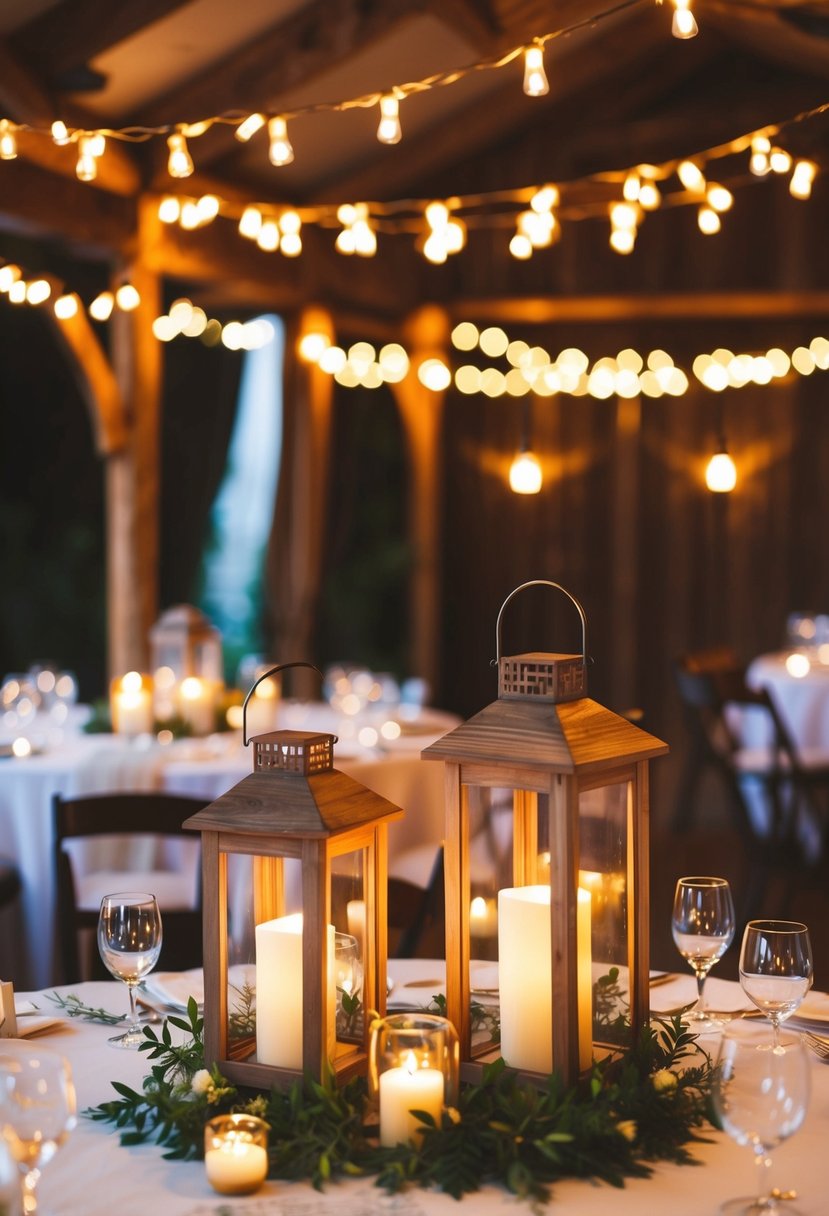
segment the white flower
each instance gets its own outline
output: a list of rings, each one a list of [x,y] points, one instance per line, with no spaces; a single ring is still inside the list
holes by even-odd
[[[617,1132],[630,1142],[634,1142],[637,1136],[637,1123],[633,1120],[623,1120],[618,1123],[616,1128]]]
[[[660,1069],[652,1075],[651,1079],[653,1086],[657,1093],[662,1093],[674,1090],[677,1086],[677,1078],[675,1074],[667,1069]]]
[[[192,1092],[199,1095],[206,1094],[213,1088],[213,1080],[210,1071],[206,1069],[200,1069],[192,1076],[191,1085]]]

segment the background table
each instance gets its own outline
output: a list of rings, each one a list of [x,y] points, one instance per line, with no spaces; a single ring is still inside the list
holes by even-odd
[[[62,1216],[142,1216],[216,1216],[219,1211],[256,1216],[430,1216],[532,1216],[532,1208],[499,1189],[489,1188],[460,1203],[439,1193],[416,1190],[388,1198],[368,1180],[335,1184],[319,1195],[308,1185],[268,1181],[260,1192],[249,1199],[222,1200],[207,1184],[203,1164],[164,1161],[157,1146],[121,1147],[113,1127],[82,1120],[44,1172],[39,1190],[44,1208]],[[562,1216],[666,1216],[714,1216],[724,1199],[755,1193],[752,1153],[711,1128],[702,1130],[707,1142],[692,1146],[699,1168],[658,1163],[650,1179],[629,1179],[622,1190],[584,1181],[567,1181],[555,1185],[551,1210]],[[825,1216],[827,1205],[826,1137],[829,1130],[829,1067],[814,1061],[811,1106],[802,1129],[773,1153],[775,1185],[798,1190],[797,1208],[806,1216]],[[149,1066],[142,1054],[111,1049],[105,1043],[111,1027],[68,1021],[58,1032],[36,1041],[65,1053],[73,1067],[80,1110],[114,1097],[110,1082],[118,1079],[138,1089]],[[126,1001],[123,988],[113,983],[90,983],[63,990],[77,992],[85,1002],[121,1012]],[[707,988],[712,1006],[733,1004],[736,986],[711,978]],[[34,994],[40,1005],[49,1003]]]
[[[797,747],[804,755],[816,751],[829,752],[829,664],[820,662],[817,649],[805,648],[797,652],[785,651],[761,655],[752,661],[746,672],[746,683],[753,689],[768,689]],[[767,725],[759,714],[755,717],[746,716],[743,732],[747,747],[766,747],[771,743]],[[804,671],[800,676],[792,673],[800,670]]]
[[[0,926],[0,979],[14,979],[17,988],[45,986],[60,978],[55,955],[52,797],[57,792],[66,797],[117,791],[158,789],[213,800],[252,770],[252,749],[242,747],[239,735],[218,735],[203,739],[186,739],[163,746],[148,738],[129,741],[117,736],[76,734],[44,754],[0,760],[0,850],[18,863],[25,883],[18,908],[5,911]],[[390,863],[441,842],[443,831],[443,765],[420,761],[420,750],[460,721],[454,716],[429,709],[410,719],[400,739],[379,749],[367,749],[346,738],[334,746],[335,765],[405,810],[405,817],[389,828]],[[281,709],[280,727],[338,731],[327,705],[288,702]]]

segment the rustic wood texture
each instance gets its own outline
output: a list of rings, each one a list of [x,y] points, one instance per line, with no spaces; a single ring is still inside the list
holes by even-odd
[[[469,804],[467,787],[462,782],[458,764],[447,763],[445,774],[445,907],[447,1016],[458,1032],[461,1060],[471,1060],[470,983],[469,965],[470,961],[469,915],[470,893],[469,824]]]
[[[626,890],[628,913],[631,1021],[634,1028],[647,1025],[649,1020],[650,911],[649,786],[648,764],[641,762],[636,765],[635,779],[628,787],[628,870]]]
[[[551,861],[550,884],[551,890],[550,911],[552,964],[551,969],[553,1022],[552,1027],[552,1045],[553,1067],[566,1084],[573,1084],[579,1075],[577,904],[579,849],[579,818],[578,785],[576,777],[551,775],[549,784],[550,814],[549,826]]]

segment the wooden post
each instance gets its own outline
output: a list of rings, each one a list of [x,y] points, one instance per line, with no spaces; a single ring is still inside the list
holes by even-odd
[[[440,600],[440,567],[439,556],[441,481],[442,467],[440,441],[445,393],[426,389],[417,376],[417,369],[426,359],[437,358],[447,362],[450,330],[447,312],[433,305],[419,310],[409,319],[405,328],[406,343],[411,353],[411,370],[404,380],[391,386],[400,410],[409,450],[410,463],[409,534],[415,557],[410,594],[412,631],[410,649],[412,669],[435,689],[439,666],[438,648]]]

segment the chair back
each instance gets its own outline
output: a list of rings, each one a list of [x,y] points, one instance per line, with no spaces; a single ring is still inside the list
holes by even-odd
[[[198,835],[184,829],[181,824],[210,801],[159,792],[109,793],[69,799],[56,794],[53,800],[57,932],[62,978],[70,982],[81,978],[108,978],[93,941],[102,895],[128,889],[149,891],[157,896],[162,915],[163,943],[158,969],[179,970],[202,964],[201,894]]]

